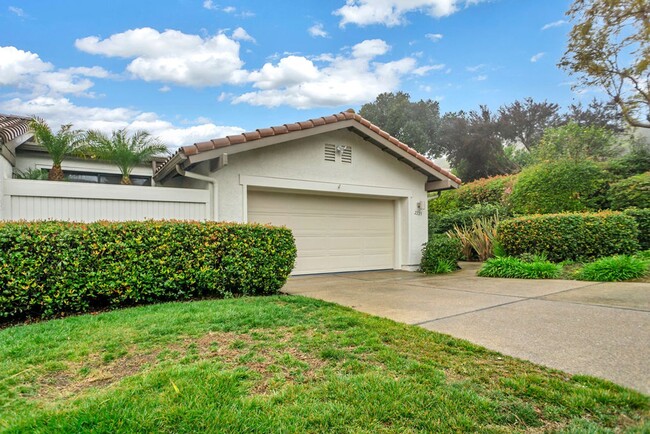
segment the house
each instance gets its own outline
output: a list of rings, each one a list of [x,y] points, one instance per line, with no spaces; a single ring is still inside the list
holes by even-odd
[[[195,192],[202,193],[199,208],[206,213],[195,218],[224,221],[251,222],[285,225],[292,229],[298,249],[298,257],[294,274],[303,274],[382,269],[418,269],[422,246],[427,240],[427,193],[459,187],[459,179],[357,114],[350,111],[307,121],[266,128],[182,147],[169,158],[156,166],[152,175],[155,188],[114,186],[130,193],[129,188],[147,189],[143,196],[151,197],[154,191],[161,202],[165,200],[163,192],[188,197]],[[16,153],[16,166],[20,165],[20,153]],[[166,214],[147,217],[168,218]]]

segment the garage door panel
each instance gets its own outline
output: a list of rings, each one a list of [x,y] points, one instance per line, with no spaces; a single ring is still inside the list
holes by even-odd
[[[287,226],[293,231],[298,252],[294,274],[301,274],[394,268],[394,202],[385,200],[256,191],[248,191],[248,218],[249,222],[268,223]]]

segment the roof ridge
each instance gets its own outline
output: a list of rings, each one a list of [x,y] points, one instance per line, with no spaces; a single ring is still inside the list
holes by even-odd
[[[399,148],[413,156],[423,163],[457,183],[461,183],[460,179],[447,170],[443,169],[425,156],[391,135],[360,115],[350,111],[345,111],[339,113],[298,122],[265,128],[255,130],[196,143],[178,148],[176,152],[171,155],[157,168],[156,173],[160,171],[178,154],[189,156],[221,148],[253,141],[272,136],[281,135],[347,120],[354,120]]]

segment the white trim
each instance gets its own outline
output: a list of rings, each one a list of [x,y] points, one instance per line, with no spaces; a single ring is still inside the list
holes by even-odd
[[[4,196],[35,196],[40,197],[94,199],[117,199],[127,201],[204,203],[209,202],[209,191],[192,189],[160,187],[147,187],[128,185],[119,185],[46,181],[9,179],[5,181]]]
[[[391,198],[412,198],[412,193],[410,190],[393,188],[337,183],[268,177],[244,175],[240,175],[240,183],[245,189],[250,186],[282,189],[289,190],[300,190],[310,192],[321,192],[337,194],[354,194],[366,196],[371,196]],[[246,202],[246,197],[243,201]]]

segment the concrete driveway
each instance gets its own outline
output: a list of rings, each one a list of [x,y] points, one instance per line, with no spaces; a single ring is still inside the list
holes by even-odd
[[[341,304],[367,313],[426,328],[465,339],[493,350],[571,373],[597,376],[650,394],[650,283],[600,283],[557,280],[532,280],[481,278],[476,276],[477,264],[465,263],[461,271],[447,275],[428,276],[418,273],[395,271],[348,273],[291,277],[282,291],[289,294],[302,295]]]

